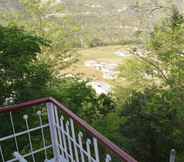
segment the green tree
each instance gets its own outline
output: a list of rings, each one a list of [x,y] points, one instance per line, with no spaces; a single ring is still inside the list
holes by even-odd
[[[35,34],[48,40],[51,40],[50,44],[50,48],[43,48],[42,53],[39,57],[40,59],[50,65],[53,69],[54,73],[60,72],[60,70],[74,62],[77,61],[77,52],[73,49],[78,46],[79,39],[76,36],[80,30],[80,26],[76,23],[73,20],[67,13],[64,9],[63,3],[56,2],[55,0],[49,0],[45,1],[41,0],[18,0],[20,8],[19,10],[11,11],[2,10],[1,16],[3,21],[0,23],[13,23],[21,27],[23,26],[28,31],[34,32]]]
[[[127,74],[127,78],[131,80],[134,85],[138,84],[142,86],[148,86],[152,85],[163,86],[170,88],[176,88],[183,89],[184,85],[183,86],[184,62],[183,52],[184,48],[184,19],[177,9],[173,5],[172,11],[172,15],[168,18],[163,20],[161,24],[156,25],[153,32],[150,35],[150,37],[146,45],[146,50],[138,51],[140,50],[134,49],[132,51],[133,56],[134,54],[134,58],[127,61],[129,66],[125,67],[122,65],[121,69],[123,77]]]
[[[76,77],[68,77],[60,80],[54,80],[52,81],[50,87],[52,88],[48,88],[48,93],[49,95],[66,104],[67,108],[68,107],[74,112],[85,120],[91,124],[93,124],[97,119],[101,119],[105,117],[108,113],[116,111],[115,110],[115,104],[111,96],[102,95],[98,96],[94,90],[90,87],[86,85],[89,82],[85,81],[81,81],[80,78]]]
[[[41,46],[48,46],[48,42],[39,37],[35,36],[31,33],[25,31],[14,26],[7,26],[9,27],[0,26],[0,71],[0,104],[5,104],[7,100],[11,100],[16,101],[25,100],[29,98],[35,98],[40,96],[48,81],[50,77],[50,73],[46,64],[40,62],[37,58],[39,53],[41,53]]]
[[[146,90],[143,92],[133,92],[131,97],[127,100],[121,113],[121,117],[124,119],[121,125],[121,131],[122,135],[128,139],[129,143],[127,149],[140,161],[146,162],[148,161],[153,162],[158,161],[160,162],[169,161],[169,153],[172,148],[175,148],[177,152],[177,161],[183,161],[183,157],[179,156],[184,153],[183,144],[183,137],[184,129],[182,124],[184,119],[179,115],[179,111],[175,105],[175,97],[173,96],[173,92],[166,90],[159,90],[156,88],[151,88]],[[180,107],[184,108],[181,104]]]
[[[52,77],[47,64],[41,62],[38,58],[38,56],[41,52],[43,46],[48,47],[50,43],[40,37],[34,35],[33,33],[27,32],[23,29],[21,29],[11,25],[7,26],[0,26],[0,77],[0,105],[13,104],[32,99],[39,98],[46,95],[48,83]],[[34,117],[35,109],[30,109],[22,112],[16,113],[12,115],[16,124],[16,131],[25,130],[25,125],[22,118],[24,114],[29,114],[31,124],[35,126],[35,115]],[[0,115],[0,123],[1,137],[12,134],[12,130],[10,122],[10,113],[4,113]],[[1,145],[2,147],[7,149],[4,154],[7,159],[9,159],[11,155],[12,151],[16,150],[15,145],[10,141]],[[27,143],[27,138],[24,136],[19,139],[19,142],[23,145],[19,147],[21,152],[28,148]],[[38,145],[39,143],[40,139],[35,135],[34,139]]]
[[[184,91],[184,59],[183,55],[184,45],[183,41],[184,35],[184,20],[182,16],[175,7],[173,7],[171,16],[155,27],[153,32],[151,33],[146,52],[142,54],[134,49],[133,53],[135,57],[131,61],[129,66],[124,70],[129,69],[129,74],[128,79],[133,82],[131,89],[136,90],[131,93],[124,104],[119,107],[122,112],[120,116],[123,118],[121,129],[122,133],[129,141],[128,149],[141,161],[145,162],[149,161],[153,162],[157,161],[161,162],[168,161],[169,153],[170,149],[175,148],[177,152],[177,161],[183,161],[183,157],[182,155],[184,150],[182,146],[183,144],[183,125],[182,127],[184,113],[183,109]]]

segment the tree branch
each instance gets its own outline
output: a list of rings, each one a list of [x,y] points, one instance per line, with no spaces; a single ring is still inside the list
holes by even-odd
[[[152,66],[156,69],[158,70],[161,75],[162,79],[167,82],[168,82],[168,78],[167,77],[161,69],[155,64],[151,61],[150,61],[144,57],[140,55],[136,52],[131,53],[136,56],[141,60],[146,63]]]

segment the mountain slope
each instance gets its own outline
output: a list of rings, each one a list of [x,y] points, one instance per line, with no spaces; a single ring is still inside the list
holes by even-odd
[[[81,25],[81,32],[77,34],[86,42],[90,42],[96,39],[107,42],[120,42],[126,40],[133,40],[137,38],[142,31],[150,31],[156,22],[160,21],[160,18],[164,17],[168,15],[170,11],[167,7],[171,7],[174,3],[182,12],[184,4],[183,0],[115,0],[117,1],[111,0],[59,0],[65,5],[65,11],[64,16],[68,15],[73,17],[75,21]],[[19,0],[0,0],[0,8],[8,10],[20,10],[21,7],[18,3]]]

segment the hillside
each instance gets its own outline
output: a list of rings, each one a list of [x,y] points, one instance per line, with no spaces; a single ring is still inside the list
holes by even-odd
[[[184,10],[182,6],[183,2],[182,0],[139,0],[135,1],[125,0],[116,0],[115,2],[112,0],[61,0],[65,7],[65,12],[61,15],[59,14],[54,16],[58,17],[63,16],[70,16],[74,19],[76,23],[80,24],[81,30],[78,36],[81,37],[81,41],[84,42],[84,46],[90,42],[96,39],[105,43],[119,43],[119,42],[123,43],[129,41],[135,41],[139,40],[139,37],[142,32],[149,31],[151,30],[155,23],[159,21],[161,17],[163,18],[169,14],[169,8],[173,4],[177,5],[180,11]],[[21,7],[18,3],[19,0],[0,0],[0,8],[10,10],[15,9],[20,10]]]
[[[125,0],[115,0],[117,1],[109,0],[63,0],[67,10],[72,13],[77,22],[79,22],[82,26],[82,32],[93,33],[92,36],[94,38],[96,37],[102,40],[106,40],[109,42],[118,42],[136,39],[142,31],[150,31],[156,22],[162,17],[167,16],[170,11],[164,7],[169,7],[173,4],[175,4],[182,10],[181,0],[172,1],[168,0],[139,0],[135,1]]]

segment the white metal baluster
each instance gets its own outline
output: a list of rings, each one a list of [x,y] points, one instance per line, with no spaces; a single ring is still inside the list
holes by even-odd
[[[47,107],[48,117],[50,130],[51,136],[52,145],[54,156],[55,162],[59,162],[59,147],[57,133],[56,129],[56,125],[54,111],[54,107],[53,103],[49,102],[48,104],[47,102]]]
[[[67,140],[68,140],[69,151],[71,156],[71,161],[73,162],[74,160],[72,148],[71,140],[70,137],[71,139],[69,128],[69,121],[67,121],[66,124]]]
[[[0,152],[2,160],[2,162],[6,162],[5,161],[2,148],[0,144]]]
[[[13,132],[13,134],[15,142],[17,152],[19,152],[18,144],[17,139],[15,135],[15,128],[12,115],[12,112],[10,112],[10,116],[11,124]]]
[[[64,148],[67,162],[68,160],[69,162],[69,158],[68,154],[69,154],[67,150],[66,139],[65,135],[64,122],[64,116],[61,116],[60,121],[61,128],[61,132],[63,140],[63,142],[64,146],[63,144]]]
[[[80,147],[80,151],[81,159],[82,162],[85,162],[84,157],[83,150],[84,150],[82,142],[83,133],[81,132],[79,132],[78,135],[78,139]]]
[[[39,118],[39,121],[41,129],[42,140],[44,149],[45,160],[48,160],[47,152],[45,139],[43,127],[42,128],[43,124],[41,115],[41,111],[38,111],[37,114]]]
[[[88,161],[89,162],[91,162],[91,149],[90,151],[91,140],[88,138],[86,142],[87,150],[88,155],[87,153]]]
[[[77,146],[76,147],[77,142],[75,133],[73,120],[71,119],[70,118],[71,129],[72,133],[73,143],[75,154],[75,158],[76,162],[79,162],[79,157],[78,153]]]
[[[175,149],[173,149],[170,151],[170,155],[169,162],[175,162],[176,157],[176,153]]]
[[[112,159],[110,155],[108,153],[106,156],[105,162],[110,162]]]
[[[28,119],[28,115],[24,115],[23,117],[26,123],[26,125],[28,136],[30,148],[33,161],[34,162],[35,162],[35,157],[33,152],[33,148],[32,144],[31,137],[29,129]]]
[[[59,138],[59,145],[63,148],[63,143],[61,137],[61,132],[59,128],[60,128],[59,118],[57,108],[58,107],[54,106],[55,108],[54,109],[56,121],[57,129],[58,136]],[[61,150],[61,154],[64,159],[64,156],[65,158],[64,153],[63,149],[60,149]]]
[[[101,161],[99,159],[99,155],[98,144],[97,139],[93,137],[94,149],[96,162],[97,162]]]

